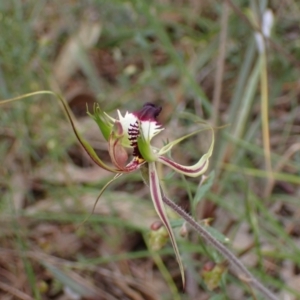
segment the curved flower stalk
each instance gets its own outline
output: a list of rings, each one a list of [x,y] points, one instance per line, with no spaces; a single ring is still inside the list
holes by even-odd
[[[164,206],[162,193],[159,180],[156,169],[156,161],[163,164],[182,174],[193,177],[199,176],[207,170],[209,158],[212,154],[214,143],[214,136],[212,130],[212,141],[208,152],[203,155],[196,164],[189,166],[182,165],[164,156],[174,146],[187,138],[200,132],[203,128],[189,134],[169,143],[160,149],[151,146],[151,139],[165,129],[157,122],[157,118],[162,109],[151,103],[146,103],[140,110],[130,113],[127,111],[123,117],[118,110],[118,119],[114,119],[100,109],[99,105],[95,105],[93,114],[88,113],[97,123],[104,137],[108,142],[108,150],[114,167],[107,166],[96,154],[83,138],[79,134],[73,125],[73,128],[82,145],[94,161],[101,167],[117,174],[102,190],[101,194],[107,186],[123,173],[129,173],[140,169],[143,165],[148,164],[147,168],[142,168],[148,170],[147,179],[150,188],[151,196],[155,209],[157,213],[167,230],[178,261],[182,277],[183,285],[185,281],[184,269],[179,252],[174,233],[173,232]],[[132,158],[128,162],[128,148],[132,153]]]

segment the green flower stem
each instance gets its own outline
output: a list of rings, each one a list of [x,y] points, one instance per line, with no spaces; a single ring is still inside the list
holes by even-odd
[[[213,237],[203,226],[198,223],[187,213],[180,207],[164,195],[162,196],[164,203],[170,207],[179,215],[193,228],[198,232],[205,241],[211,245],[224,257],[230,262],[230,264],[235,271],[235,273],[238,273],[238,277],[243,277],[247,282],[247,283],[262,294],[266,299],[272,300],[276,300],[280,299],[264,286],[262,285],[260,281],[253,276],[247,269],[241,261],[227,248],[220,242]]]

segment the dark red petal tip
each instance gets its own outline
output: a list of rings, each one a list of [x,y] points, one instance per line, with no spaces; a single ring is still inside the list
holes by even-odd
[[[133,113],[140,121],[147,121],[151,120],[156,121],[156,119],[160,113],[162,109],[162,107],[158,107],[151,103],[145,103],[141,109]]]

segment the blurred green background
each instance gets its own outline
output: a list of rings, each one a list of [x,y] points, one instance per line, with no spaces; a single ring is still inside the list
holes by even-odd
[[[116,117],[116,108],[123,112],[137,110],[146,102],[152,102],[163,107],[159,120],[166,129],[156,138],[159,145],[190,132],[194,125],[178,118],[182,112],[194,113],[215,127],[216,143],[206,181],[201,185],[201,178],[184,178],[165,169],[160,169],[164,188],[169,197],[199,220],[210,219],[210,225],[229,239],[228,246],[260,280],[282,299],[300,299],[300,137],[300,26],[300,3],[295,0],[276,1],[242,0],[210,1],[185,0],[137,1],[95,0],[77,1],[16,0],[0,2],[0,96],[1,100],[40,90],[49,90],[62,94],[70,106],[79,129],[103,159],[109,161],[106,144],[93,120],[86,115],[87,105],[90,110],[97,101],[105,111]],[[94,165],[78,143],[57,99],[46,95],[39,95],[1,106],[0,131],[0,223],[0,299],[7,299],[236,299],[263,299],[248,287],[247,281],[236,277],[229,271],[212,287],[203,273],[212,262],[223,265],[223,258],[191,231],[186,238],[179,238],[179,245],[186,268],[187,286],[183,293],[179,269],[170,244],[154,252],[149,244],[149,226],[158,219],[151,204],[148,188],[144,185],[138,172],[121,177],[104,193],[91,216],[94,203],[101,188],[113,176]],[[211,138],[204,132],[174,148],[171,155],[182,164],[192,164],[207,150]],[[266,52],[258,52],[255,35],[262,37],[263,17],[268,8],[273,18],[271,34],[264,41]]]

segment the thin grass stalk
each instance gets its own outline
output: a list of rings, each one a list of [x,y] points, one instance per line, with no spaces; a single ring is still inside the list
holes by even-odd
[[[268,104],[269,106],[268,84],[267,61],[266,55],[266,51],[263,51],[260,55],[261,65],[260,76],[261,100],[261,108],[262,128],[262,132],[263,144],[264,152],[265,166],[268,176],[268,183],[264,191],[264,197],[268,196],[269,187],[271,184],[273,175],[272,175],[271,152],[270,145],[269,122],[269,116],[268,109],[269,111]]]
[[[261,282],[252,275],[238,258],[226,247],[220,242],[213,237],[203,226],[198,223],[187,213],[183,209],[177,205],[163,194],[162,198],[163,198],[164,203],[170,207],[178,214],[192,227],[199,233],[204,240],[215,248],[221,255],[227,259],[232,267],[237,273],[242,273],[237,275],[244,280],[253,288],[261,293],[266,299],[273,300],[278,300],[280,299],[264,286],[263,286]]]
[[[279,53],[280,55],[284,57],[290,62],[293,67],[300,69],[300,64],[298,59],[292,54],[287,51],[284,46],[282,46],[273,40],[274,39],[268,38],[268,42],[270,46],[274,51]],[[255,25],[243,12],[232,0],[225,0],[232,9],[239,17],[242,21],[255,31],[260,32],[261,32],[260,28]]]
[[[239,109],[240,103],[243,98],[243,94],[246,86],[247,86],[247,80],[250,75],[252,66],[254,62],[256,51],[254,40],[251,40],[247,47],[246,52],[241,62],[241,67],[237,79],[237,81],[232,98],[231,97],[227,123],[231,125],[232,120],[234,120]],[[220,139],[218,148],[214,148],[214,155],[215,161],[211,161],[211,169],[214,169],[216,173],[216,179],[221,173],[221,169],[216,167],[217,162],[222,162],[226,161],[226,155],[232,147],[232,143],[228,143],[228,137],[230,137],[230,128],[226,129],[226,128],[219,133],[223,138]],[[235,148],[238,145],[234,145]],[[243,153],[240,150],[239,153]]]
[[[252,176],[259,178],[266,178],[267,174],[265,170],[263,170],[252,168],[240,167],[236,165],[227,163],[223,163],[222,168],[230,172],[241,173],[245,175]],[[272,176],[273,176],[274,180],[282,181],[298,185],[300,185],[300,178],[298,175],[294,175],[286,173],[278,172],[273,172]]]

